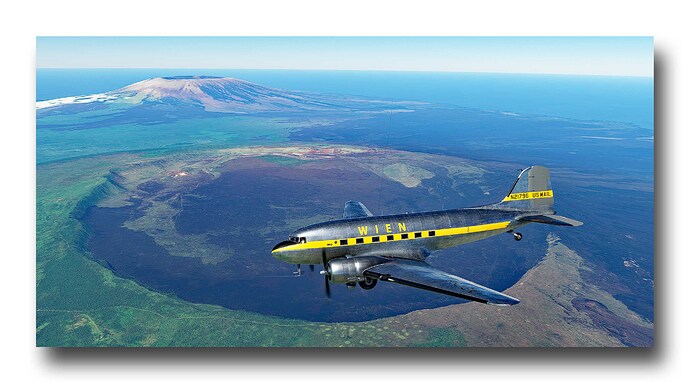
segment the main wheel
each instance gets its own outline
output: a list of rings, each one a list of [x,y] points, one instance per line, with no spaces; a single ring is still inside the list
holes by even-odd
[[[517,232],[513,233],[514,238],[516,241],[520,241],[522,238],[522,234]]]
[[[369,290],[374,288],[377,284],[377,280],[372,278],[366,277],[364,278],[366,279],[359,281],[359,283],[360,287],[365,290]]]

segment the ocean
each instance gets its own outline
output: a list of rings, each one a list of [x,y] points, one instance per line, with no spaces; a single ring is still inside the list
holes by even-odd
[[[634,124],[652,131],[654,126],[654,78],[593,76],[427,72],[334,71],[183,69],[36,69],[36,101],[65,97],[106,92],[152,77],[190,75],[231,76],[266,86],[292,90],[342,94],[401,100],[412,100],[455,105],[478,109],[528,114],[555,116],[583,120],[613,121]]]

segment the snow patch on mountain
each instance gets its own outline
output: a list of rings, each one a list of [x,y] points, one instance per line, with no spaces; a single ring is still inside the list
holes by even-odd
[[[293,111],[332,111],[343,110],[376,111],[386,107],[391,114],[393,106],[397,106],[395,112],[410,111],[402,108],[422,104],[417,102],[373,100],[360,97],[352,97],[293,91],[271,88],[235,78],[203,76],[178,76],[147,79],[110,92],[84,96],[70,97],[37,102],[37,110],[65,105],[91,103],[126,103],[134,105],[150,103],[158,103],[170,105],[189,105],[202,107],[208,112],[237,113],[276,112]]]
[[[81,96],[74,96],[55,99],[51,100],[41,101],[36,101],[36,109],[43,109],[62,105],[75,104],[82,104],[96,102],[104,102],[122,99],[122,96],[105,93],[99,93],[101,94],[96,94]]]

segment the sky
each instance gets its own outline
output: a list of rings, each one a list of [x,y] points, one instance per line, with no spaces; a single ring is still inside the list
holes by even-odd
[[[516,73],[595,75],[652,77],[654,69],[654,42],[652,37],[37,37],[36,68],[176,68],[350,70]]]

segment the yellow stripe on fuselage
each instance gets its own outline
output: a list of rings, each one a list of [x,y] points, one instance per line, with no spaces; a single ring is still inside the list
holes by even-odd
[[[503,202],[515,201],[524,200],[546,198],[553,198],[553,190],[544,190],[542,191],[533,191],[529,192],[513,193],[505,197],[502,201]]]
[[[475,233],[506,228],[510,223],[510,221],[499,222],[487,224],[452,228],[418,231],[414,231],[392,234],[383,234],[375,236],[356,237],[338,239],[310,241],[305,243],[298,243],[280,248],[272,251],[292,251],[308,249],[315,249],[330,248],[365,244],[380,243],[435,237],[440,237]],[[417,238],[413,235],[421,231],[422,236]],[[340,240],[346,240],[348,245],[340,244]],[[374,237],[379,237],[379,242],[372,242]],[[362,239],[363,243],[356,243],[356,239]],[[403,234],[409,235],[406,239],[401,238]],[[430,230],[435,232],[434,236],[429,235]],[[387,239],[388,236],[393,236],[392,240]]]

